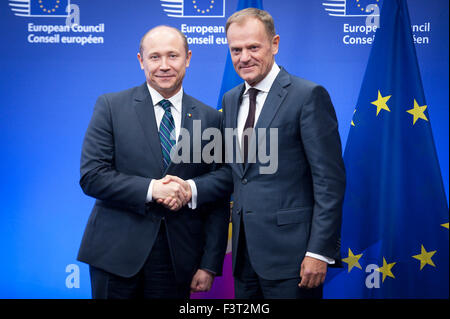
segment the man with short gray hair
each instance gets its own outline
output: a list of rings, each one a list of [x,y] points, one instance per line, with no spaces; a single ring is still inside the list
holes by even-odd
[[[197,204],[213,202],[232,185],[234,202],[232,213],[232,251],[236,298],[321,298],[328,265],[340,265],[340,232],[342,208],[345,186],[345,172],[336,116],[330,97],[324,88],[312,82],[293,76],[275,62],[275,56],[278,52],[280,36],[276,34],[272,17],[265,11],[253,8],[249,8],[234,13],[228,20],[226,26],[227,38],[232,61],[236,71],[245,82],[224,94],[222,105],[224,116],[224,128],[238,130],[236,158],[244,158],[244,163],[232,162],[227,166],[208,174],[193,179],[197,190]],[[272,129],[277,129],[278,147],[278,163],[276,172],[269,174],[260,173],[265,163],[252,152],[271,139]]]

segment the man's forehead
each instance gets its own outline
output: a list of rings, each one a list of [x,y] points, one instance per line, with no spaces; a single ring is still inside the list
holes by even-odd
[[[236,27],[242,28],[248,24],[252,24],[252,27],[263,27],[264,29],[264,25],[262,21],[261,21],[257,18],[253,16],[246,16],[230,24],[229,28]]]
[[[148,33],[144,36],[143,45],[144,49],[157,48],[162,49],[163,47],[169,50],[183,50],[183,40],[179,34],[175,30],[168,28],[158,27],[159,30],[153,29]]]
[[[245,43],[247,44],[251,42],[264,42],[269,41],[270,43],[270,38],[266,31],[264,27],[260,28],[250,28],[243,25],[237,25],[237,28],[233,29],[232,28],[233,25],[231,25],[227,33],[227,37],[229,42],[238,43]]]
[[[178,37],[181,43],[183,41],[177,31],[172,28],[164,26],[160,26],[151,30],[145,35],[144,42],[149,40],[153,38],[169,38]]]

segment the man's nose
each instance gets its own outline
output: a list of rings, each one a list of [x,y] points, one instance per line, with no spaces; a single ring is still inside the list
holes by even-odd
[[[250,56],[249,52],[245,49],[243,49],[241,53],[241,57],[240,58],[241,62],[245,63],[250,61],[251,56]]]
[[[166,57],[162,57],[161,60],[160,69],[163,70],[169,70],[170,68],[169,64],[166,62],[168,62]]]

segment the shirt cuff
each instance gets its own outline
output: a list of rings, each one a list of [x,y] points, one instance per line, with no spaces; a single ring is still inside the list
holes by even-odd
[[[153,200],[152,195],[153,185],[155,180],[153,179],[152,179],[149,185],[148,191],[147,194],[146,203],[152,202]]]
[[[192,193],[191,199],[192,200],[188,202],[188,207],[194,210],[195,209],[197,208],[197,190],[195,182],[192,180],[190,179],[186,181],[189,183],[191,190],[191,195]]]
[[[328,264],[335,264],[335,260],[331,258],[326,257],[324,256],[309,252],[306,252],[305,256],[306,256],[320,260],[326,262]]]

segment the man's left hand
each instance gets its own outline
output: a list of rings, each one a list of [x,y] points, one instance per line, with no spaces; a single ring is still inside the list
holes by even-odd
[[[311,257],[305,256],[301,266],[300,275],[302,281],[298,284],[300,288],[315,288],[322,284],[325,280],[327,269],[327,263],[323,261]]]
[[[214,279],[214,275],[211,273],[207,271],[200,269],[198,269],[193,278],[191,284],[191,292],[206,292],[210,290]]]

